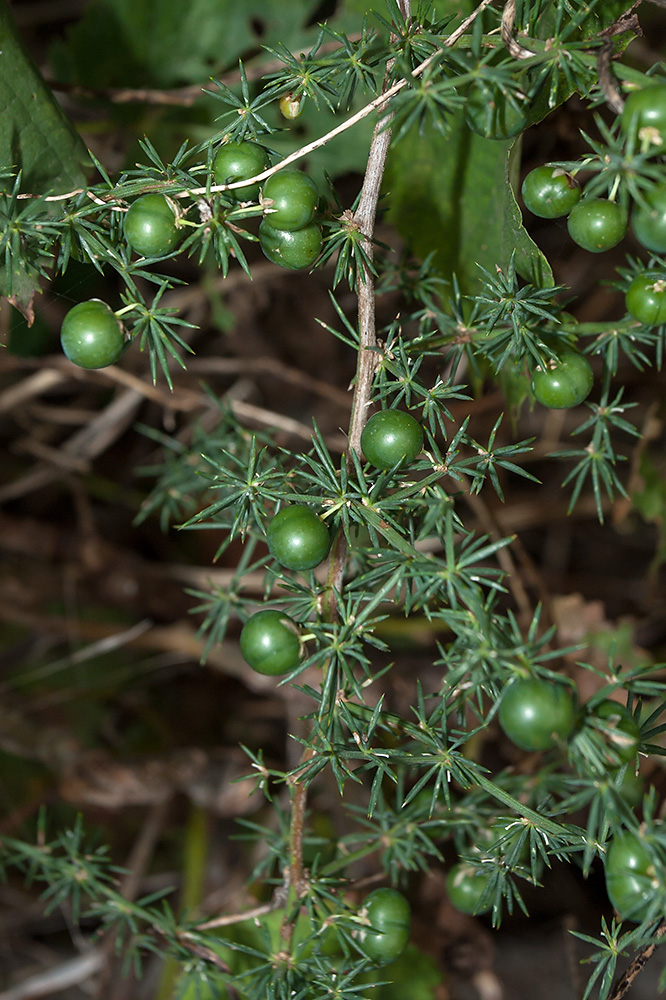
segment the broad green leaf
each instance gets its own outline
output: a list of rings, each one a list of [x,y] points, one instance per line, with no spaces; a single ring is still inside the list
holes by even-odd
[[[648,453],[644,453],[641,457],[640,464],[640,486],[633,492],[632,497],[635,508],[648,523],[656,525],[657,529],[657,537],[651,569],[655,573],[666,561],[666,472],[659,456]]]
[[[85,183],[84,165],[88,166],[85,146],[42,78],[32,59],[21,42],[6,1],[0,0],[0,110],[2,117],[2,127],[0,131],[0,165],[20,168],[22,172],[22,190],[31,193],[63,192],[81,186]]]
[[[447,138],[430,127],[421,136],[415,128],[390,150],[384,187],[390,196],[389,219],[406,239],[416,256],[423,259],[434,250],[435,265],[447,280],[455,273],[465,294],[478,290],[480,279],[478,264],[493,272],[496,266],[505,269],[515,249],[517,270],[522,276],[538,285],[551,285],[553,281],[548,262],[524,230],[512,188],[516,158],[509,156],[514,140],[497,141],[483,138],[470,131],[460,116]]]
[[[423,259],[434,250],[436,265],[447,280],[455,273],[464,292],[471,295],[479,289],[479,264],[492,272],[496,265],[504,270],[514,250],[516,270],[525,279],[542,288],[554,284],[550,264],[523,227],[521,213],[514,194],[517,184],[519,142],[490,140],[471,132],[459,113],[452,120],[451,134],[445,137],[428,127],[420,136],[416,127],[391,149],[388,162],[385,189],[391,196],[390,218],[418,258]],[[581,37],[596,37],[601,30],[614,22],[633,5],[627,0],[601,0],[581,27]],[[549,113],[550,87],[544,87],[531,108],[529,122],[534,125]],[[614,50],[624,47],[632,37],[629,30],[614,38]],[[555,100],[556,105],[570,97],[573,91],[560,85]],[[555,23],[539,25],[547,35]],[[550,8],[545,8],[548,21]]]
[[[0,166],[22,172],[21,191],[32,194],[61,193],[83,186],[86,182],[84,167],[89,165],[85,146],[42,78],[32,59],[22,43],[5,0],[0,0],[0,111],[2,115],[2,127],[0,131]],[[4,263],[0,270],[0,295],[10,295],[10,301],[31,324],[34,316],[32,301],[39,286],[34,273],[27,269],[22,261],[17,260],[10,275]]]
[[[0,296],[6,296],[9,302],[20,312],[27,322],[28,327],[32,326],[34,319],[34,309],[33,300],[36,293],[41,291],[38,281],[34,273],[29,271],[20,260],[15,262],[11,270],[4,265],[0,265]]]
[[[505,215],[503,231],[506,237],[509,233],[509,243],[513,237],[515,248],[515,264],[517,272],[526,280],[538,287],[551,287],[554,283],[553,274],[548,260],[529,235],[523,224],[522,214],[515,196],[518,180],[518,171],[520,142],[516,142],[511,149],[507,158],[507,182],[504,189],[504,207]]]
[[[170,87],[206,81],[237,65],[238,59],[254,53],[262,46],[281,42],[289,47],[303,44],[304,30],[319,7],[318,0],[254,0],[158,0],[91,0],[81,20],[70,29],[65,42],[52,46],[51,57],[58,76],[88,86],[145,87]],[[311,28],[308,37],[315,37]]]

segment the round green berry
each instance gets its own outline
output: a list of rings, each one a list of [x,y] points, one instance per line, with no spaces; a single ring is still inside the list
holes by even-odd
[[[221,146],[213,162],[213,172],[215,183],[219,185],[231,183],[248,179],[261,173],[269,166],[270,158],[268,151],[259,144],[248,141],[228,142]],[[228,196],[237,201],[257,201],[260,191],[259,183],[233,189],[226,192]]]
[[[260,225],[259,232],[260,246],[265,256],[274,263],[284,268],[292,270],[304,269],[311,266],[319,255],[322,245],[322,238],[320,229],[315,223],[311,223],[302,229],[295,231],[289,231],[274,229],[265,218]]]
[[[241,631],[240,646],[243,657],[254,670],[261,674],[274,676],[283,674],[292,670],[298,665],[300,658],[300,643],[298,627],[293,620],[278,610],[265,609],[256,613],[249,618]]]
[[[376,965],[385,965],[395,961],[404,950],[409,940],[411,919],[411,913],[408,901],[399,891],[389,888],[379,888],[370,893],[364,900],[360,912],[367,924],[363,924],[359,930],[355,932],[355,937],[363,953]]]
[[[655,870],[645,839],[627,829],[617,833],[611,840],[606,853],[605,864],[607,893],[612,904],[623,920],[642,921],[646,916],[657,893],[663,894],[663,882],[657,879]]]
[[[666,184],[657,184],[645,193],[645,204],[638,204],[634,207],[631,218],[634,234],[639,243],[645,248],[655,253],[662,254],[666,253]]]
[[[605,699],[594,707],[592,718],[601,721],[606,731],[604,734],[610,747],[620,764],[635,760],[641,740],[641,731],[640,726],[628,708],[614,700]]]
[[[389,469],[401,462],[414,460],[423,448],[423,434],[420,424],[412,415],[403,411],[389,409],[380,411],[369,418],[363,430],[361,438],[361,447],[368,462],[379,469]]]
[[[647,326],[656,326],[666,323],[666,274],[647,271],[637,275],[632,281],[625,296],[625,304],[628,312],[631,316]]]
[[[641,144],[645,144],[648,151],[658,151],[666,148],[666,84],[655,84],[633,91],[627,96],[620,118],[621,127],[624,133],[629,136],[637,136]]]
[[[273,229],[284,231],[294,231],[302,229],[310,223],[314,217],[318,200],[318,191],[315,183],[309,176],[301,171],[285,169],[268,178],[264,185],[262,193],[262,201],[267,220]]]
[[[283,507],[269,522],[266,535],[270,553],[283,567],[297,571],[306,571],[319,565],[327,556],[330,548],[331,538],[326,524],[311,508],[301,505],[294,504]]]
[[[519,747],[527,751],[538,751],[547,749],[559,741],[565,740],[573,728],[575,719],[574,703],[569,688],[565,685],[535,677],[514,680],[504,690],[499,709],[499,723],[506,736]]]
[[[489,877],[484,871],[463,862],[459,862],[448,871],[445,884],[450,901],[455,908],[464,913],[472,915],[476,915],[489,911],[492,906],[492,899],[488,898],[487,892]]]
[[[93,299],[74,306],[65,316],[61,330],[61,346],[66,357],[75,364],[86,369],[98,369],[114,364],[124,352],[126,344],[120,324],[115,314],[104,301]]]
[[[627,229],[627,214],[621,206],[610,200],[598,198],[586,198],[574,206],[568,217],[568,230],[572,240],[584,249],[594,253],[603,252],[617,245],[625,236]]]
[[[141,196],[129,208],[124,219],[124,233],[128,244],[139,255],[145,257],[161,257],[171,252],[178,244],[180,237],[174,213],[168,201],[163,195],[155,193]]]
[[[545,165],[535,168],[526,175],[521,188],[523,200],[527,208],[535,215],[543,218],[552,219],[568,215],[580,199],[580,188],[572,175],[560,168]]]
[[[590,393],[594,380],[592,368],[584,356],[573,351],[565,351],[557,361],[550,361],[543,367],[538,367],[534,372],[532,378],[532,390],[537,401],[548,408],[555,409],[566,409],[579,405]]]

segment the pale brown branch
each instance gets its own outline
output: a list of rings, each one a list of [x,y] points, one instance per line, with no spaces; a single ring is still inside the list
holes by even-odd
[[[612,994],[608,1000],[620,1000],[632,985],[639,974],[656,952],[657,943],[653,942],[640,950],[628,968],[614,985]],[[657,930],[658,937],[662,937],[666,931],[666,922],[662,921]]]
[[[409,85],[411,79],[403,78],[382,93],[357,112],[324,135],[300,148],[274,165],[251,178],[224,185],[194,188],[186,191],[172,194],[173,198],[184,198],[229,190],[234,190],[264,181],[269,177],[327,144],[332,140],[372,114],[386,106],[391,99]],[[442,44],[443,48],[452,47],[476,19],[482,11],[492,4],[495,0],[483,0],[478,6]],[[412,80],[422,75],[426,70],[440,55],[440,50],[437,50],[419,64],[410,74]],[[62,195],[47,196],[44,201],[60,201],[81,193],[83,189],[77,189]],[[33,198],[38,196],[24,193],[20,198]],[[110,195],[105,201],[112,201],[114,196]],[[171,182],[164,182],[164,187],[168,187]]]
[[[196,932],[201,932],[225,926],[230,926],[248,920],[254,920],[271,912],[276,908],[275,903],[271,902],[254,908],[239,914],[228,914],[217,917],[196,926]],[[184,932],[179,936],[182,938],[188,938],[192,936],[190,933]]]
[[[511,55],[516,59],[528,59],[534,57],[534,52],[520,45],[515,39],[513,33],[516,10],[516,0],[507,0],[503,9],[501,21],[501,36],[504,44]]]

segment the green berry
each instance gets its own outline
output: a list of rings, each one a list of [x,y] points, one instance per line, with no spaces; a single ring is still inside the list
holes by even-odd
[[[361,447],[368,462],[379,469],[389,469],[403,461],[412,462],[421,451],[423,446],[423,434],[420,424],[411,414],[398,410],[389,409],[380,411],[369,418],[363,430],[361,438]]]
[[[666,274],[647,271],[637,275],[632,281],[625,296],[625,304],[628,312],[631,316],[647,326],[656,326],[666,323]]]
[[[146,194],[135,201],[124,216],[124,231],[127,242],[136,253],[144,257],[161,257],[171,252],[178,244],[180,237],[174,213],[167,199],[162,194]]]
[[[499,710],[499,723],[506,736],[519,747],[528,751],[544,750],[567,738],[573,728],[575,717],[574,703],[568,686],[534,677],[514,680],[504,689]]]
[[[534,372],[532,378],[532,390],[537,401],[548,408],[555,409],[566,409],[579,405],[589,394],[593,386],[594,378],[591,366],[584,356],[574,351],[564,351],[558,361],[549,361],[544,368],[538,367]]]
[[[322,246],[322,238],[320,229],[316,224],[312,223],[299,230],[293,232],[274,229],[265,218],[259,226],[259,237],[261,249],[266,257],[274,263],[286,269],[297,270],[310,267],[318,257]]]
[[[360,912],[367,924],[363,924],[359,930],[355,932],[355,937],[361,950],[375,965],[382,966],[393,962],[404,950],[409,940],[411,917],[409,904],[404,896],[396,890],[389,888],[379,888],[370,893],[364,900]]]
[[[310,508],[302,505],[294,504],[283,507],[269,522],[266,535],[270,553],[283,567],[297,571],[305,571],[314,568],[324,561],[330,549],[331,539],[326,523]]]
[[[523,182],[521,192],[526,207],[535,215],[543,218],[552,219],[568,215],[580,199],[580,188],[573,176],[562,169],[546,165],[534,169],[527,174]]]
[[[226,184],[248,179],[263,172],[270,165],[270,157],[268,151],[258,144],[250,141],[228,142],[220,147],[213,162],[213,171],[215,184]],[[257,201],[260,191],[259,183],[227,191],[228,196],[237,201]]]
[[[627,232],[627,214],[621,206],[610,200],[598,198],[586,198],[573,207],[568,218],[568,231],[573,241],[583,248],[594,253],[603,252],[619,244]]]
[[[660,151],[666,147],[666,84],[654,84],[632,92],[627,96],[620,118],[621,127],[624,133],[629,136],[636,136],[649,152]]]
[[[66,357],[75,364],[86,369],[98,369],[114,364],[124,352],[126,343],[119,321],[109,306],[101,300],[93,299],[74,306],[66,315],[61,328],[61,346]]]
[[[662,254],[666,253],[666,184],[657,184],[645,193],[645,204],[634,206],[631,219],[634,234],[639,243],[645,248],[655,253]]]
[[[277,610],[265,609],[256,613],[249,618],[241,631],[240,642],[241,653],[248,664],[258,673],[274,676],[290,672],[298,665],[300,658],[300,641],[298,627],[292,619]]]
[[[264,185],[262,193],[262,202],[267,219],[272,229],[290,232],[300,230],[313,221],[318,201],[318,190],[313,180],[302,171],[285,169],[268,178]]]

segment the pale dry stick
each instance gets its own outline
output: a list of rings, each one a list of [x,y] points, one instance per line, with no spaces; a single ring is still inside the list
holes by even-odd
[[[167,564],[160,572],[166,572],[169,578],[194,586],[201,587],[205,586],[227,588],[233,584],[237,576],[237,571],[233,569],[212,569],[207,566],[200,567],[177,564]],[[244,592],[254,594],[263,594],[266,587],[266,581],[264,572],[256,572],[243,575],[243,586]],[[269,597],[276,598],[284,594],[284,589],[274,582],[268,592]]]
[[[200,932],[225,926],[230,926],[246,920],[253,920],[270,913],[276,908],[274,903],[268,903],[239,914],[228,914],[214,918],[198,925],[196,931]],[[193,935],[187,932],[183,932],[179,937],[186,938],[191,938]]]
[[[35,1000],[42,997],[50,997],[86,982],[101,969],[105,960],[102,948],[98,946],[75,958],[68,960],[49,970],[38,973],[19,984],[0,994],[0,1000]]]
[[[178,394],[166,396],[162,391],[125,371],[113,365],[103,371],[113,380],[129,386],[146,397],[157,401],[167,408],[190,411],[198,409],[207,409],[211,407],[211,401],[205,393],[196,393],[186,390],[179,390]],[[312,437],[312,428],[299,421],[279,414],[274,411],[235,399],[227,399],[230,408],[237,418],[284,431],[289,434],[310,441]],[[331,435],[324,438],[333,450],[342,451],[346,445],[346,439],[341,435]]]
[[[36,396],[40,396],[65,381],[67,377],[63,372],[57,371],[52,368],[43,368],[43,369],[13,385],[0,394],[0,413],[15,409],[26,401]]]
[[[132,648],[157,653],[178,654],[188,661],[198,662],[202,660],[205,644],[195,627],[181,621],[174,625],[156,626],[137,636],[132,643]],[[211,668],[238,679],[253,691],[264,693],[275,688],[274,680],[267,676],[248,672],[246,663],[241,656],[237,642],[229,640],[217,643],[208,653],[206,664]],[[42,612],[31,611],[5,600],[0,603],[0,622],[9,622],[14,626],[18,624],[39,634],[48,633],[62,640],[69,640],[72,620],[63,616],[47,616]],[[82,619],[76,623],[80,640],[93,642],[111,635],[115,631],[105,624]],[[58,700],[50,699],[52,705],[67,699],[68,688]]]
[[[346,461],[350,468],[353,464],[352,453],[361,454],[361,433],[367,420],[372,384],[378,358],[374,350],[376,343],[374,276],[371,268],[374,255],[373,238],[377,205],[391,136],[390,122],[393,115],[386,113],[378,119],[373,132],[365,175],[358,206],[353,218],[353,223],[363,236],[362,248],[370,263],[362,262],[357,278],[359,347],[349,430],[349,448]],[[343,532],[339,531],[334,544],[329,565],[328,613],[332,621],[336,617],[335,594],[341,591],[347,552],[347,543]],[[404,14],[409,15],[409,0],[400,4]],[[386,72],[387,79],[392,67],[388,66]]]
[[[409,79],[403,78],[385,91],[358,112],[323,136],[289,155],[278,163],[252,178],[223,185],[214,186],[209,189],[212,192],[241,188],[264,180],[317,149],[323,146],[376,111],[380,111],[396,95],[409,85]],[[452,47],[476,19],[483,10],[492,4],[495,0],[483,0],[478,6],[443,43],[443,48]],[[439,56],[441,50],[437,50],[418,65],[410,74],[412,79],[418,79]],[[182,194],[176,197],[185,197],[189,195],[206,194],[208,189],[201,187]],[[401,7],[407,7],[411,0],[402,0]]]
[[[143,397],[159,404],[162,408],[186,412],[192,412],[210,405],[210,401],[203,392],[197,392],[182,388],[170,391],[164,390],[118,366],[113,365],[95,373],[99,379],[107,379],[140,393]]]
[[[353,115],[320,138],[312,141],[286,157],[277,164],[250,178],[224,185],[194,188],[186,191],[172,194],[173,198],[182,198],[237,189],[262,182],[269,177],[327,144],[332,140],[372,114],[378,111],[411,82],[407,78],[403,78]],[[478,6],[443,43],[444,48],[452,47],[473,23],[482,11],[491,5],[495,0],[483,0]],[[437,50],[415,68],[410,75],[412,79],[418,78],[439,56],[441,50]],[[64,194],[47,196],[43,200],[47,202],[66,200],[84,192],[82,187]],[[19,198],[34,198],[39,196],[31,194],[18,195]],[[105,201],[112,201],[115,196],[110,194]]]
[[[30,436],[15,441],[12,450],[17,454],[25,454],[49,465],[63,473],[74,473],[78,475],[85,475],[90,469],[89,462],[84,458],[74,455],[67,454],[57,447],[46,445],[36,437]]]
[[[121,393],[86,426],[71,436],[61,447],[65,457],[74,457],[83,462],[93,459],[115,442],[133,421],[142,398],[140,394],[131,389]],[[60,471],[49,463],[41,468],[38,468],[13,482],[8,483],[0,489],[0,503],[18,498],[47,484],[60,475]]]
[[[75,98],[79,97],[108,100],[114,103],[143,103],[167,106],[191,107],[206,92],[202,83],[175,88],[158,89],[154,88],[92,88],[55,81],[46,81],[52,90],[64,92]],[[251,67],[244,66],[247,81],[256,81],[270,73],[278,71],[284,66],[283,61],[277,59]],[[238,83],[239,73],[235,70],[215,79],[214,83],[231,84]],[[340,48],[337,40],[322,44],[316,54],[326,54]],[[356,41],[360,39],[360,34],[350,34],[349,41]],[[295,56],[303,50],[299,49],[290,53]]]
[[[244,288],[251,284],[254,288],[264,282],[278,281],[283,282],[285,278],[284,270],[269,261],[253,262],[251,276],[241,268],[236,271],[231,271],[226,274],[218,274],[213,278],[209,275],[205,284],[177,286],[167,291],[161,300],[163,305],[175,309],[180,312],[200,303],[203,298],[209,299],[211,291],[229,293],[239,287]]]
[[[0,682],[0,693],[5,694],[18,689],[24,685],[30,685],[53,675],[74,665],[83,663],[100,657],[108,653],[132,644],[154,625],[148,618],[143,620],[126,630],[112,633],[60,659],[31,670],[24,671],[18,676],[9,681]]]
[[[347,392],[321,379],[317,379],[301,369],[294,368],[269,355],[253,358],[242,357],[236,358],[206,357],[198,357],[188,362],[188,372],[206,375],[269,375],[326,399],[339,407],[348,408],[349,400]]]
[[[267,427],[275,428],[308,441],[312,440],[312,428],[294,419],[286,417],[269,410],[238,400],[230,400],[230,406],[233,412],[237,417],[257,422]],[[345,449],[347,442],[343,435],[325,435],[324,439],[332,450],[340,452]]]
[[[69,407],[65,409],[56,405],[43,404],[34,402],[25,408],[25,412],[33,419],[50,425],[81,426],[89,423],[96,416],[96,411],[82,408]]]
[[[368,155],[368,160],[358,207],[353,220],[363,237],[363,248],[369,257],[370,265],[363,263],[357,277],[358,293],[358,321],[360,341],[350,423],[348,463],[351,459],[351,450],[358,451],[361,431],[367,417],[367,409],[374,370],[374,356],[371,349],[375,342],[374,285],[371,264],[373,253],[372,237],[379,192],[391,135],[389,126],[392,115],[384,112],[375,125]],[[298,772],[292,783],[290,826],[290,855],[288,888],[299,897],[306,891],[303,869],[303,847],[304,821],[307,798],[307,784],[298,781]],[[325,615],[332,622],[338,617],[335,594],[341,592],[347,549],[344,533],[339,529],[330,555]],[[311,746],[305,746],[298,771],[304,768],[315,752]],[[284,919],[281,932],[286,940],[293,932],[293,924]],[[411,0],[399,0],[401,10],[406,19],[410,14]],[[378,109],[386,106],[386,97],[394,88],[390,88],[383,93],[384,100],[374,103]],[[392,64],[386,67],[385,88]]]
[[[501,37],[504,44],[511,55],[516,59],[528,59],[534,57],[535,53],[524,47],[517,42],[513,36],[513,32],[516,10],[516,0],[507,0],[504,7],[501,20]]]

